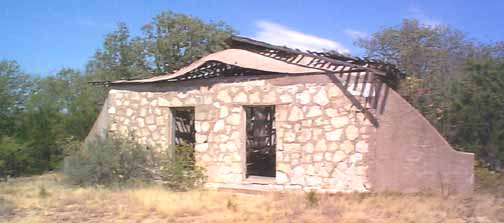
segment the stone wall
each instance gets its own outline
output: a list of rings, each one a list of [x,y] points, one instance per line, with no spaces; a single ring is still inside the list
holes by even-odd
[[[354,111],[350,101],[343,95],[339,88],[323,76],[310,76],[308,83],[306,78],[297,77],[241,81],[232,81],[210,84],[204,82],[187,85],[167,85],[163,87],[150,87],[146,85],[142,88],[117,88],[110,91],[107,111],[110,131],[120,135],[133,137],[141,143],[153,146],[160,150],[166,149],[171,142],[171,118],[170,107],[195,106],[196,148],[197,163],[206,169],[209,183],[242,184],[245,179],[245,114],[243,106],[250,105],[276,105],[277,152],[277,166],[276,183],[280,185],[336,191],[367,191],[370,187],[368,177],[368,139],[374,129],[361,113]]]

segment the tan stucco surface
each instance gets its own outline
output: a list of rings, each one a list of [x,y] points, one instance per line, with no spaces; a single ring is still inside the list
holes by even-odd
[[[372,135],[370,142],[370,173],[370,179],[374,191],[390,191],[417,192],[423,190],[430,190],[443,193],[460,192],[467,192],[472,191],[473,177],[474,154],[455,151],[437,131],[419,112],[394,91],[390,91],[384,113],[378,116],[380,125]]]

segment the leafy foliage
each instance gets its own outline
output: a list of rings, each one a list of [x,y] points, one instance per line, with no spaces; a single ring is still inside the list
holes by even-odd
[[[73,183],[83,185],[108,185],[117,184],[121,185],[132,182],[134,180],[144,180],[148,178],[149,172],[145,171],[145,167],[150,165],[149,155],[150,151],[145,147],[139,145],[128,141],[114,138],[103,139],[99,138],[94,141],[84,146],[84,149],[76,151],[65,159],[64,172]]]
[[[96,80],[108,80],[127,79],[132,78],[138,75],[147,75],[150,70],[149,69],[148,63],[145,59],[146,56],[145,41],[139,37],[131,38],[129,29],[125,23],[118,23],[116,31],[106,35],[103,45],[103,49],[97,50],[94,56],[87,65],[88,73],[93,75]]]
[[[187,145],[182,145],[178,146],[172,146],[169,148],[175,152],[173,158],[168,160],[168,162],[163,162],[161,159],[160,166],[160,174],[165,185],[171,188],[179,190],[186,190],[195,186],[202,185],[206,179],[204,173],[204,169],[200,167],[195,165],[194,150],[193,146]]]
[[[480,158],[490,163],[500,165],[500,162],[504,160],[504,107],[504,60],[499,61],[489,60],[488,61],[471,64],[468,77],[456,84],[453,92],[454,96],[447,110],[443,113],[442,120],[450,124],[449,132],[453,142],[463,150],[477,153]]]
[[[416,20],[404,20],[399,26],[386,28],[374,34],[370,38],[358,40],[357,44],[365,49],[369,57],[381,59],[387,62],[397,65],[402,71],[408,75],[407,79],[401,83],[400,93],[418,108],[427,108],[424,112],[433,110],[440,104],[439,99],[445,96],[449,87],[450,82],[460,77],[464,70],[467,58],[471,57],[474,53],[475,49],[472,43],[459,31],[447,26],[435,26],[435,27],[424,25]]]
[[[205,177],[203,171],[200,167],[195,166],[193,154],[193,150],[191,146],[174,146],[174,155],[168,152],[156,152],[131,140],[113,137],[109,137],[105,139],[100,138],[84,146],[84,148],[76,151],[65,159],[64,173],[72,183],[83,185],[103,185],[108,186],[115,185],[120,186],[138,183],[150,183],[155,181],[159,181],[170,188],[180,190],[184,190],[198,186],[205,181]]]
[[[0,106],[0,136],[5,135],[14,135],[19,131],[20,125],[18,121],[20,117],[20,114],[23,110],[23,104],[30,94],[32,89],[32,82],[28,75],[24,74],[21,70],[20,66],[16,61],[0,60],[0,104],[3,106]]]
[[[222,22],[212,22],[207,24],[199,19],[185,15],[175,13],[168,11],[160,14],[155,17],[151,23],[144,25],[143,30],[145,35],[144,40],[146,44],[148,55],[148,60],[153,62],[153,70],[157,73],[162,73],[171,72],[207,54],[221,50],[225,47],[223,42],[228,36],[234,32],[231,28]]]
[[[103,49],[97,51],[92,59],[87,66],[88,73],[94,76],[96,80],[110,80],[140,78],[174,71],[205,55],[225,48],[224,40],[235,31],[223,22],[214,22],[206,23],[197,18],[167,11],[155,16],[152,21],[144,25],[142,29],[143,33],[142,36],[132,37],[128,28],[125,23],[119,23],[116,31],[107,35],[103,44]]]
[[[12,176],[16,176],[20,173],[29,173],[33,172],[33,166],[31,165],[33,162],[31,155],[34,151],[29,148],[26,144],[19,143],[13,138],[5,136],[0,138],[0,177]]]

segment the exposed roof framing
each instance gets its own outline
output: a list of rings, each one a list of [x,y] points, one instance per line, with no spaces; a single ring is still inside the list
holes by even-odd
[[[309,68],[313,68],[331,72],[342,73],[368,72],[374,75],[378,75],[387,83],[393,87],[397,86],[397,81],[404,76],[394,65],[378,60],[366,58],[354,57],[333,52],[326,52],[302,51],[298,49],[294,49],[283,46],[279,46],[239,36],[232,36],[225,42],[233,48],[238,48],[250,50],[262,55],[292,64]]]
[[[217,62],[247,69],[256,70],[260,70],[266,73],[301,74],[315,73],[328,72],[318,69],[305,67],[295,64],[290,64],[249,51],[241,49],[227,49],[206,56],[181,69],[174,72],[174,73],[157,76],[146,79],[130,80],[121,80],[112,82],[112,84],[131,83],[150,83],[157,82],[178,80],[178,77],[185,76],[195,70],[204,69],[208,72],[213,73],[215,69],[222,69],[222,66],[211,66],[212,63],[207,62]]]
[[[281,46],[277,46],[243,37],[235,36],[231,36],[226,42],[233,48],[208,55],[189,65],[171,74],[161,75],[146,79],[130,80],[123,80],[111,82],[112,84],[129,83],[142,83],[166,81],[187,80],[177,77],[184,76],[188,79],[193,79],[201,77],[207,78],[217,76],[223,65],[214,65],[217,63],[206,63],[212,61],[218,61],[224,64],[234,65],[240,67],[271,72],[291,74],[308,73],[319,73],[323,72],[340,73],[340,78],[346,73],[356,77],[357,82],[362,73],[370,73],[371,76],[378,75],[391,85],[395,85],[397,79],[397,75],[389,75],[399,73],[395,67],[384,63],[380,61],[364,59],[349,56],[336,53],[326,52],[325,53],[308,51],[306,52],[299,50]],[[202,74],[200,71],[198,75],[189,78],[185,73],[194,73],[193,70],[201,70],[207,70],[207,74]],[[340,80],[348,85],[350,76],[345,80]]]
[[[304,74],[327,74],[336,85],[341,89],[345,96],[351,100],[358,110],[362,111],[374,125],[378,126],[377,120],[373,113],[377,114],[383,112],[389,88],[394,88],[402,75],[395,66],[376,60],[358,58],[331,52],[322,52],[302,51],[281,46],[277,46],[243,37],[233,36],[226,41],[232,48],[208,55],[173,73],[137,80],[123,80],[104,83],[108,84],[126,84],[186,81],[190,80],[216,78],[234,76],[268,75],[277,74],[287,75]]]
[[[385,75],[384,72],[370,67],[366,67],[366,63],[361,62],[365,62],[356,58],[350,57],[345,56],[341,54],[337,55],[333,53],[324,53],[309,51],[302,51],[298,49],[294,49],[282,46],[279,46],[239,36],[231,36],[226,42],[232,47],[242,48],[241,44],[244,44],[272,50],[271,53],[275,53],[274,49],[278,55],[274,57],[277,59],[285,60],[288,62],[294,62],[292,57],[282,57],[280,52],[292,54],[314,58],[310,64],[315,67],[330,63],[334,66],[335,65],[339,65],[358,70],[367,70],[376,74],[381,75]]]
[[[256,74],[254,75],[262,74],[266,75],[279,74],[275,72],[269,72],[235,66],[218,61],[208,61],[199,67],[191,71],[179,76],[177,76],[167,80],[165,80],[170,82],[179,81],[183,81],[197,79],[204,79],[221,77],[240,76],[245,76],[251,74]]]

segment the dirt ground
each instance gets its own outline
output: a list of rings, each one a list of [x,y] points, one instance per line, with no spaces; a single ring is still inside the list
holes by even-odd
[[[330,195],[303,193],[289,193],[251,194],[198,190],[186,192],[173,192],[160,187],[149,187],[121,189],[92,187],[82,188],[65,183],[63,176],[58,173],[50,173],[39,176],[19,178],[0,183],[0,222],[341,222],[358,223],[423,222],[427,223],[438,222],[504,222],[504,197],[496,190],[484,190],[501,178],[484,181],[474,194],[464,195],[441,196],[424,194],[336,194]]]

